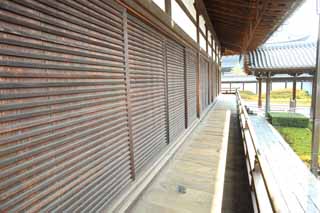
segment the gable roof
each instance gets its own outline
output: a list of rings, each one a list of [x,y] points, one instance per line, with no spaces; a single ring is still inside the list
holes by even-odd
[[[286,43],[269,44],[262,46],[253,51],[249,52],[247,56],[247,60],[249,72],[262,72],[285,73],[305,73],[314,72],[316,68],[316,51],[317,47],[316,42],[290,42]]]

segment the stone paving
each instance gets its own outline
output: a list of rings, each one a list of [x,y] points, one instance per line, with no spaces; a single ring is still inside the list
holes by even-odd
[[[196,128],[186,141],[169,162],[159,173],[157,177],[152,182],[142,194],[128,212],[135,213],[199,213],[211,211],[216,184],[218,166],[220,162],[220,151],[223,140],[223,132],[226,119],[227,110],[230,106],[235,105],[235,99],[223,96],[218,98],[216,105],[210,110],[204,120]]]

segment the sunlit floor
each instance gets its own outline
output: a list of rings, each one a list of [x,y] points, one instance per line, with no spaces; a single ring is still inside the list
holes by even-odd
[[[239,127],[237,124],[235,111],[236,105],[235,95],[225,95],[220,96],[216,104],[208,113],[206,117],[193,132],[181,148],[143,193],[132,207],[129,212],[138,213],[164,213],[195,213],[210,212],[212,208],[212,202],[215,196],[215,190],[217,186],[217,171],[220,161],[219,157],[222,143],[224,125],[226,121],[226,111],[231,108],[234,113],[232,117],[230,132],[229,151],[228,153],[225,189],[223,201],[223,212],[251,212],[251,201],[245,167],[244,158],[239,156],[243,154],[241,150],[242,144],[238,137]],[[234,161],[244,161],[240,163]]]

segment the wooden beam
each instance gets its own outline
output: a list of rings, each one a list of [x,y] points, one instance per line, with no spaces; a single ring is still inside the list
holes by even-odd
[[[228,5],[233,6],[239,7],[242,8],[251,9],[257,7],[254,5],[250,4],[246,4],[242,1],[240,2],[232,1],[228,1]],[[212,4],[214,8],[217,5],[222,4],[223,7],[225,3],[225,1],[221,2],[222,1],[213,1]]]
[[[169,17],[172,17],[172,4],[171,0],[165,0],[165,11]]]
[[[256,11],[256,18],[252,21],[251,21],[247,36],[245,36],[243,47],[245,52],[248,48],[254,36],[256,31],[264,16],[269,3],[272,1],[270,0],[264,0],[262,6],[263,7],[259,7],[260,0],[255,3],[257,4]]]
[[[189,18],[196,26],[196,20],[189,11],[188,9],[182,1],[183,0],[175,0],[177,3]]]
[[[206,32],[205,33],[206,47],[206,52],[208,56],[209,52],[208,50],[209,50],[208,46],[209,48],[208,35],[208,28],[205,24]]]
[[[218,37],[213,26],[210,16],[208,15],[206,6],[203,1],[204,0],[195,0],[195,9],[198,10],[199,15],[202,15],[205,20],[205,21],[207,24],[209,29],[214,36],[216,41],[216,43],[217,41],[219,45],[220,43],[218,39]]]

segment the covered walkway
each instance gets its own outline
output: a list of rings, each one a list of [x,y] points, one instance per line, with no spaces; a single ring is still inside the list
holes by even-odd
[[[182,212],[186,213],[197,212],[209,212],[213,209],[220,209],[223,204],[223,212],[252,212],[248,181],[246,174],[245,162],[243,156],[243,152],[239,134],[239,126],[236,113],[236,101],[234,95],[223,95],[218,98],[216,103],[204,119],[189,137],[177,153],[162,170],[131,208],[130,212],[137,213],[151,212],[155,213],[160,212]],[[230,113],[232,111],[231,120],[229,123]],[[222,199],[223,186],[225,188]]]

